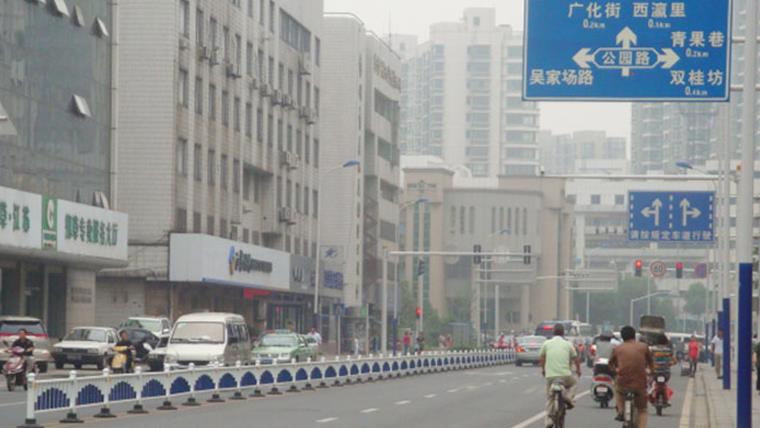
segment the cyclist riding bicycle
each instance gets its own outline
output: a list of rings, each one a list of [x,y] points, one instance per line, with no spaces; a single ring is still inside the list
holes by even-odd
[[[638,412],[638,428],[646,428],[647,422],[647,382],[648,378],[647,371],[654,372],[654,363],[651,351],[646,343],[636,342],[636,330],[630,326],[626,326],[621,329],[621,335],[624,343],[616,347],[613,351],[609,362],[610,366],[616,373],[615,386],[616,406],[618,414],[616,420],[623,421],[623,410],[626,391],[635,393],[634,405]]]
[[[545,427],[552,427],[553,423],[551,419],[552,401],[551,385],[556,381],[561,381],[565,388],[565,397],[568,411],[574,407],[575,388],[577,381],[571,370],[571,363],[575,364],[575,372],[580,379],[581,374],[580,361],[572,343],[564,339],[564,326],[558,323],[554,326],[553,331],[554,337],[543,344],[540,353],[540,363],[542,370],[542,374],[546,380],[546,408]]]

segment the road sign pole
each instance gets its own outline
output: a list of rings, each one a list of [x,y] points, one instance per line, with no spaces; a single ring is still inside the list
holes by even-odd
[[[751,390],[752,374],[751,370],[752,300],[752,270],[753,216],[754,197],[753,193],[754,171],[754,145],[756,114],[757,34],[757,0],[746,1],[746,27],[744,53],[744,68],[743,91],[741,184],[737,198],[737,255],[739,278],[738,304],[737,349],[738,353],[737,378],[737,416],[736,420],[738,428],[750,428],[752,424],[752,403]],[[724,373],[724,387],[730,384],[730,366]],[[730,354],[724,352],[724,357],[730,365]],[[730,320],[726,324],[730,331]]]

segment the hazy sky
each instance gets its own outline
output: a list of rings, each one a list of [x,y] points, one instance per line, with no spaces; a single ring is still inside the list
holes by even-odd
[[[463,9],[467,7],[495,7],[497,11],[497,23],[511,25],[520,31],[523,27],[523,0],[339,0],[324,0],[326,12],[351,12],[360,17],[371,30],[381,35],[387,34],[390,28],[393,33],[417,34],[422,42],[428,38],[428,30],[431,23],[443,21],[456,21],[460,19]],[[629,137],[630,127],[630,103],[541,103],[541,127],[557,133],[570,132],[576,130],[599,129],[607,131],[609,135]]]

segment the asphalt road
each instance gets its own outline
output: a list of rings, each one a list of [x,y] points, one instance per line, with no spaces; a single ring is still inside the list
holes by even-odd
[[[325,427],[413,427],[417,428],[450,427],[538,428],[543,426],[542,412],[544,400],[543,381],[537,368],[508,366],[418,376],[331,388],[314,392],[287,393],[283,395],[213,404],[190,408],[180,406],[178,411],[157,411],[158,402],[146,402],[150,415],[130,416],[124,413],[125,407],[114,407],[117,418],[97,421],[89,416],[97,409],[92,409],[81,415],[85,420],[84,426],[111,428],[150,426],[171,428],[205,426],[245,427],[260,426],[269,428],[314,426]],[[587,368],[580,386],[577,407],[568,414],[568,427],[600,427],[619,426],[613,419],[614,411],[599,408],[587,393],[590,382]],[[679,377],[675,370],[671,385],[675,391],[673,406],[666,410],[663,417],[655,416],[652,409],[649,426],[655,428],[669,428],[684,427],[681,416],[688,379]],[[15,426],[23,421],[24,393],[0,392],[0,427]],[[57,421],[63,414],[44,415],[39,422],[47,427],[60,426]],[[695,426],[693,421],[686,426]]]

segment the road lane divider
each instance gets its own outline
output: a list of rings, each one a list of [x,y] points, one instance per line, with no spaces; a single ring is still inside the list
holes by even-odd
[[[25,423],[18,428],[40,428],[38,416],[45,413],[66,412],[66,422],[79,422],[78,413],[82,408],[99,407],[111,417],[110,405],[134,403],[133,414],[144,413],[143,401],[163,397],[163,405],[158,408],[167,411],[181,411],[182,406],[174,406],[171,401],[181,397],[188,397],[186,403],[201,404],[197,398],[198,394],[209,394],[221,401],[221,393],[233,393],[232,399],[245,400],[244,390],[258,392],[269,390],[269,394],[280,394],[280,387],[293,392],[308,389],[315,384],[321,386],[351,384],[404,376],[428,374],[454,370],[466,370],[514,363],[515,357],[513,350],[487,350],[466,351],[428,351],[421,354],[350,356],[328,360],[323,357],[318,361],[295,362],[265,365],[258,363],[248,365],[237,363],[233,367],[215,366],[198,366],[148,373],[139,370],[129,374],[114,374],[105,369],[101,375],[79,377],[78,371],[71,371],[68,378],[38,380],[33,372],[28,375],[28,388],[26,400]]]

